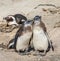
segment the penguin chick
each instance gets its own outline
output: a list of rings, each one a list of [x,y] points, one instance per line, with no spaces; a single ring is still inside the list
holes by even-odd
[[[27,20],[29,21],[25,21],[24,23],[17,32],[15,36],[14,44],[15,50],[16,51],[21,53],[22,52],[26,53],[28,51],[29,45],[30,40],[32,35],[32,25],[33,21]]]
[[[35,51],[39,51],[39,52],[43,51],[44,52],[39,54],[43,56],[46,55],[46,53],[50,44],[50,43],[46,29],[45,25],[41,20],[41,16],[35,16],[34,18],[33,31],[33,36],[32,43],[35,50]]]

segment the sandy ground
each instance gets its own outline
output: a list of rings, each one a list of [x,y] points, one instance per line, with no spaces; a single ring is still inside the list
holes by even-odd
[[[42,20],[45,24],[47,28],[47,30],[51,40],[52,40],[54,48],[55,49],[54,52],[50,50],[47,54],[47,55],[43,57],[41,56],[33,56],[32,54],[30,55],[20,55],[17,53],[11,50],[3,49],[0,47],[0,61],[9,61],[7,60],[12,61],[60,61],[60,27],[57,26],[60,26],[60,1],[58,0],[43,0],[45,1],[41,0],[0,0],[0,21],[4,21],[1,19],[5,16],[12,14],[20,13],[24,15],[29,19],[31,19],[36,15],[41,15],[42,16]],[[3,43],[5,45],[7,45],[9,41],[13,38],[17,30],[16,29],[14,30],[10,33],[4,33],[0,32],[0,44]],[[54,28],[55,25],[56,28]],[[39,5],[41,6],[38,6]]]

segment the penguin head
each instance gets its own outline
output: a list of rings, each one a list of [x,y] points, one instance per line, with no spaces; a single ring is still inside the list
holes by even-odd
[[[33,23],[33,20],[28,20],[24,22],[24,27],[31,27]]]
[[[16,20],[16,22],[19,24],[23,24],[26,20],[27,22],[27,19],[24,15],[20,14],[15,14],[14,16]]]
[[[8,15],[8,16],[3,18],[3,21],[4,19],[7,23],[7,25],[18,25],[16,21],[14,16],[12,15]]]
[[[35,23],[37,25],[41,23],[41,16],[37,16],[39,15],[35,16],[33,19],[34,21],[34,25]]]

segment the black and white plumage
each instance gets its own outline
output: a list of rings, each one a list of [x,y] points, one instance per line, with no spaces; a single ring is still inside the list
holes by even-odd
[[[23,22],[27,20],[27,19],[24,15],[20,14],[17,14],[13,15],[8,15],[8,16],[3,18],[5,21],[6,19],[7,25],[17,25],[18,27],[18,25],[23,23]]]
[[[41,20],[41,16],[35,16],[33,20],[34,20],[33,29],[33,37],[31,42],[33,43],[31,43],[35,50],[36,51],[43,51],[45,52],[39,54],[44,55],[45,55],[47,51],[48,49],[49,51],[49,49],[52,45],[50,39],[49,41],[49,37],[47,33],[45,25]],[[49,48],[49,46],[50,46],[50,47]]]
[[[15,38],[11,39],[13,40],[10,40],[7,46],[8,49],[15,49],[14,44]]]
[[[32,35],[32,25],[33,21],[27,20],[29,21],[25,21],[23,25],[21,25],[21,26],[17,32],[14,39],[12,40],[13,41],[8,44],[8,48],[12,48],[11,47],[15,49],[17,52],[21,52],[28,51],[29,47],[29,43]]]
[[[6,22],[6,24],[5,31],[3,28],[1,32],[10,32],[17,28],[19,28],[26,20],[27,22],[27,19],[24,15],[20,14],[16,14],[14,15],[9,15],[3,18],[3,20],[7,21]]]

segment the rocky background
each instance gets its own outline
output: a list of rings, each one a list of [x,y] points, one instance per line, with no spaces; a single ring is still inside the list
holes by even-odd
[[[0,49],[0,61],[9,61],[7,60],[12,61],[60,61],[60,0],[0,0],[0,25],[3,21],[3,17],[5,17],[5,16],[14,14],[19,13],[25,15],[28,19],[32,19],[35,15],[41,15],[42,16],[42,20],[45,24],[47,28],[47,30],[51,40],[52,40],[54,48],[54,53],[51,49],[47,54],[47,55],[43,57],[41,56],[33,56],[32,54],[30,55],[20,55],[12,50],[11,52],[11,50],[3,49],[2,49],[0,45]],[[16,28],[15,30],[11,31],[13,32],[7,33],[0,32],[0,44],[2,43],[6,46],[8,43],[14,36],[17,30]]]

